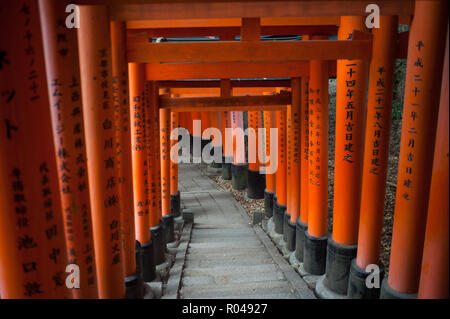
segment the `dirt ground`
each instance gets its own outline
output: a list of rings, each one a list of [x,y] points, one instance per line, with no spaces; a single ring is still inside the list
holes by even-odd
[[[386,274],[388,273],[391,242],[396,191],[397,170],[400,144],[401,126],[401,119],[392,119],[391,124],[390,145],[386,189],[385,198],[383,226],[380,258],[386,269]],[[336,81],[330,78],[329,85],[330,100],[329,109],[329,147],[328,192],[329,196],[328,201],[328,217],[329,232],[331,235],[332,229],[332,223],[334,179],[334,147],[335,125],[335,107]],[[230,191],[251,217],[252,212],[256,210],[264,210],[264,200],[253,200],[246,197],[246,190],[241,191],[233,190],[231,185],[231,181],[224,181],[217,176],[210,176],[216,183],[224,189]]]

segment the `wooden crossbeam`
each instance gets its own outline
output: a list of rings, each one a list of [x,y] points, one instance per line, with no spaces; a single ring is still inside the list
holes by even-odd
[[[195,79],[217,79],[240,78],[267,78],[309,76],[309,61],[294,61],[292,62],[234,62],[212,63],[172,63],[164,64],[152,63],[146,65],[146,74],[147,80],[172,80]],[[329,76],[332,77],[336,76],[336,61],[329,61]]]
[[[328,40],[290,41],[238,42],[232,41],[210,42],[164,43],[150,43],[130,38],[127,47],[128,62],[147,63],[184,62],[234,62],[257,61],[293,61],[317,59],[322,60],[353,59],[370,59],[371,55],[372,44],[372,40],[338,40],[334,41]]]
[[[184,98],[171,98],[165,95],[160,96],[159,103],[160,108],[168,108],[179,112],[202,111],[237,111],[276,110],[282,110],[287,105],[291,104],[291,93],[283,90],[281,93],[272,95],[239,96],[225,97],[206,97]]]
[[[239,35],[241,28],[237,26],[235,27],[191,27],[161,28],[137,29],[128,30],[128,34],[145,33],[147,37],[166,37],[168,38],[185,37],[218,36],[219,38],[226,37],[231,37]],[[334,25],[326,25],[316,26],[261,26],[261,35],[302,35],[306,34],[325,35],[337,35],[338,27]]]
[[[112,19],[121,21],[138,20],[191,19],[236,18],[247,17],[309,17],[332,16],[366,16],[365,8],[369,3],[379,5],[383,15],[390,15],[403,16],[412,15],[414,11],[414,0],[347,0],[335,1],[331,0],[315,1],[308,0],[300,1],[286,1],[265,0],[261,1],[249,0],[232,1],[208,0],[184,1],[118,0],[75,0],[74,3],[85,4],[106,4],[110,6],[110,15]]]
[[[231,87],[238,88],[254,88],[277,87],[290,87],[291,83],[290,78],[285,80],[231,80]],[[220,80],[200,81],[191,80],[189,81],[162,81],[158,82],[159,88],[220,88]]]

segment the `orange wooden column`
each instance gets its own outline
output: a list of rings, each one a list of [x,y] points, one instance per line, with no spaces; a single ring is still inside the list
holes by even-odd
[[[142,255],[142,276],[145,281],[150,281],[155,278],[155,266],[153,261],[151,236],[150,231],[150,202],[149,195],[150,189],[148,142],[147,115],[148,109],[146,104],[145,69],[145,65],[136,63],[128,63],[129,77],[129,92],[131,119],[130,123],[133,177],[134,213],[136,229],[136,238],[141,243]]]
[[[300,191],[298,194],[300,202],[299,213],[296,223],[296,234],[295,257],[299,262],[303,262],[305,233],[307,229],[308,221],[308,208],[309,170],[309,76],[302,78],[301,85],[301,100],[300,131],[301,129],[300,138]],[[308,39],[304,35],[303,39]]]
[[[310,60],[309,101],[309,149],[308,178],[309,182],[308,189],[308,227],[305,233],[304,244],[304,252],[303,261],[305,270],[309,273],[316,275],[320,275],[325,272],[328,224],[328,113],[328,106],[329,102],[328,87],[328,66],[327,61],[315,60]],[[323,37],[316,36],[312,39],[323,39]]]
[[[288,161],[290,162],[287,177],[287,193],[290,198],[288,198],[285,224],[284,225],[284,239],[286,243],[286,248],[290,251],[294,251],[296,246],[296,223],[299,216],[300,206],[300,152],[301,130],[301,118],[300,120],[302,97],[302,78],[291,78],[292,96],[292,104],[288,110],[290,114],[290,120],[288,138]]]
[[[8,1],[3,3],[0,12],[0,93],[0,116],[3,126],[0,136],[0,293],[2,298],[69,298],[71,293],[65,284],[68,273],[66,273],[67,260],[64,242],[64,229],[58,182],[58,168],[55,158],[55,151],[52,135],[51,109],[59,106],[50,105],[47,90],[46,76],[39,19],[39,9],[36,1]]]
[[[178,151],[171,155],[170,166],[170,193],[171,213],[175,219],[175,217],[179,217],[181,213],[180,202],[180,193],[178,189]],[[178,128],[179,116],[183,113],[174,112],[172,111],[170,115],[171,116],[170,123],[170,132],[176,132],[176,136],[178,136]],[[173,140],[170,140],[170,144],[172,149],[178,142],[178,138]],[[183,114],[188,115],[186,112]]]
[[[449,299],[449,276],[448,272],[449,266],[449,200],[447,196],[442,196],[442,194],[448,194],[449,188],[449,82],[449,35],[447,30],[447,38],[444,65],[444,70],[442,78],[441,95],[434,157],[433,162],[433,169],[428,207],[427,225],[426,229],[420,281],[419,286],[418,298],[425,299]]]
[[[379,289],[375,288],[368,289],[364,280],[371,272],[364,271],[369,264],[379,265],[381,235],[383,220],[387,169],[392,97],[393,91],[393,81],[396,41],[398,24],[397,17],[383,16],[380,19],[380,28],[372,29],[373,39],[373,50],[369,73],[369,85],[367,114],[365,134],[365,144],[360,212],[360,219],[357,258],[351,263],[348,291],[349,297],[357,299],[373,299],[379,297]]]
[[[98,298],[96,275],[95,271],[94,246],[91,218],[91,211],[86,162],[79,159],[86,159],[85,141],[81,100],[81,92],[77,37],[76,31],[56,23],[60,19],[65,19],[65,8],[68,2],[64,1],[45,0],[39,2],[45,58],[48,90],[51,114],[56,160],[59,169],[59,189],[65,229],[66,247],[69,264],[79,264],[80,284],[80,289],[71,289],[72,298]],[[59,38],[65,38],[64,42],[58,41]],[[65,53],[61,54],[63,48]],[[70,65],[66,61],[71,61]]]
[[[275,128],[275,112],[271,111],[264,111],[263,114],[264,128],[265,164],[265,171],[266,187],[264,193],[264,206],[265,214],[267,218],[271,218],[273,215],[274,199],[275,191],[276,173],[269,173],[270,168],[273,163],[270,161],[271,157],[271,128]]]
[[[222,141],[223,140],[214,138],[214,136],[211,136],[211,146],[213,150],[213,154],[210,153],[213,161],[208,165],[213,168],[221,168],[221,165],[222,166],[220,162],[222,157]],[[216,129],[221,130],[221,125],[220,112],[207,112],[208,118],[209,127]],[[215,161],[214,158],[218,158]]]
[[[166,259],[165,258],[166,247],[165,236],[163,231],[162,214],[162,202],[161,179],[161,167],[160,144],[160,121],[159,98],[159,94],[158,83],[154,81],[147,81],[148,112],[149,116],[148,121],[148,129],[151,133],[148,144],[149,150],[149,174],[151,177],[149,181],[151,185],[150,196],[150,205],[151,215],[150,219],[151,225],[151,237],[154,255],[154,261],[156,265],[164,263]],[[146,67],[146,76],[148,76],[149,69]]]
[[[436,124],[440,94],[440,85],[443,63],[446,29],[448,22],[448,1],[417,1],[415,5],[414,22],[411,27],[409,35],[408,52],[400,154],[399,159],[395,211],[389,273],[388,279],[383,281],[381,292],[381,298],[404,298],[415,297],[418,290],[421,263],[426,222],[429,189],[431,177]]]
[[[211,142],[211,139],[207,139],[203,137],[203,131],[208,128],[210,127],[210,122],[209,118],[208,111],[202,111],[198,113],[200,113],[201,125],[201,155],[203,152],[203,150],[206,145]]]
[[[171,212],[171,201],[170,203],[171,195],[171,179],[170,168],[171,164],[170,155],[170,148],[171,144],[170,139],[170,127],[171,129],[170,109],[159,109],[160,119],[160,145],[161,167],[161,192],[162,214],[164,233],[166,243],[173,242],[174,240],[174,222],[173,215]]]
[[[278,131],[278,155],[277,153],[278,167],[276,173],[276,194],[274,200],[274,205],[273,218],[275,227],[274,228],[275,232],[282,234],[283,232],[284,220],[284,216],[286,209],[287,200],[286,187],[286,111],[276,111],[276,127]]]
[[[227,128],[230,129],[232,128],[231,119],[231,115],[229,111],[225,111],[221,113],[222,117],[222,148],[223,152],[222,169],[222,178],[225,180],[231,180],[232,178],[231,170],[233,161],[233,147],[227,149],[226,144],[227,138],[229,139],[232,137],[227,137]],[[221,79],[220,84],[220,93],[221,97],[228,97],[232,95],[231,83],[229,79]]]
[[[124,261],[125,281],[127,289],[127,295],[131,298],[138,298],[142,296],[140,288],[140,279],[143,275],[142,256],[146,259],[149,254],[146,246],[142,243],[136,240],[134,205],[131,133],[130,130],[130,106],[128,72],[128,65],[126,57],[126,29],[125,22],[121,21],[111,21],[112,72],[112,80],[114,103],[118,170],[117,183],[119,188],[119,192],[121,212],[121,225],[123,237],[124,253]]]
[[[368,61],[358,60],[337,60],[337,69],[336,112],[335,149],[335,170],[334,185],[333,230],[332,237],[328,243],[328,247],[325,286],[333,292],[343,295],[347,294],[348,276],[351,261],[356,255],[358,232],[362,170],[363,136],[368,68]],[[338,33],[338,40],[345,40],[350,39],[354,30],[360,30],[365,31],[365,17],[359,16],[342,16],[340,22],[341,22]]]
[[[91,207],[94,212],[93,217],[95,252],[97,267],[97,274],[100,298],[123,298],[125,294],[123,258],[120,217],[119,190],[117,184],[110,182],[117,178],[116,140],[113,126],[114,116],[114,108],[112,102],[112,89],[110,77],[112,73],[111,60],[111,50],[109,36],[104,36],[110,34],[107,10],[105,6],[80,6],[80,28],[78,32],[78,37],[80,57],[81,82],[83,97],[83,110],[88,161],[89,185],[91,197]]]
[[[231,117],[233,133],[233,153],[232,176],[232,189],[242,190],[246,188],[247,184],[247,168],[245,154],[244,136],[243,127],[243,111],[231,112]]]

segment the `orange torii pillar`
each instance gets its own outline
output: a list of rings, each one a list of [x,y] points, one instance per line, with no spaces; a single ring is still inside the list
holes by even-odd
[[[384,275],[383,267],[380,263],[380,256],[381,236],[384,212],[384,203],[386,184],[386,176],[388,161],[388,155],[392,97],[395,54],[398,23],[398,18],[391,16],[380,16],[380,28],[372,29],[373,41],[372,57],[369,70],[369,85],[365,139],[365,147],[363,163],[363,172],[360,211],[360,216],[357,257],[351,263],[348,291],[349,298],[368,299],[379,298],[379,288],[367,288],[366,279],[373,271],[366,272],[366,267],[371,264],[380,265],[380,278]]]
[[[131,119],[130,123],[133,178],[134,214],[136,229],[136,238],[141,243],[142,255],[142,276],[145,281],[152,281],[155,277],[155,265],[152,250],[153,246],[151,241],[150,230],[150,212],[149,185],[148,148],[147,144],[148,138],[146,115],[147,110],[145,92],[145,68],[144,64],[132,63],[128,63],[129,77],[129,94]]]
[[[296,243],[296,224],[300,209],[300,158],[301,124],[300,113],[301,115],[302,91],[302,78],[291,78],[292,96],[292,104],[290,107],[290,130],[288,143],[290,144],[289,157],[290,164],[289,167],[289,174],[287,176],[287,187],[289,198],[287,204],[287,208],[285,216],[286,218],[284,226],[284,240],[286,243],[287,250],[292,252],[295,251]]]
[[[202,135],[201,112],[192,112],[192,133],[191,131],[192,137],[192,142],[191,149],[192,159],[193,163],[201,163],[202,140]]]
[[[319,289],[325,287],[324,294],[329,290],[340,295],[347,295],[348,277],[351,261],[356,255],[357,246],[362,168],[364,116],[365,112],[366,94],[368,70],[368,61],[358,60],[338,60],[337,64],[335,154],[334,200],[333,215],[333,231],[328,243],[326,266],[326,278],[318,285]],[[338,40],[346,40],[351,38],[354,30],[365,30],[365,18],[361,16],[342,16],[340,22],[341,22],[338,33]],[[320,293],[322,297],[326,296]]]
[[[171,125],[170,120],[170,109],[159,109],[160,119],[160,145],[161,167],[161,193],[162,213],[162,217],[165,240],[166,243],[170,243],[174,241],[174,217],[171,211],[171,186],[170,188],[171,180],[170,167],[171,163],[170,154],[170,148],[171,144],[170,137],[170,129]]]
[[[276,175],[267,170],[274,164],[270,159],[277,155],[272,154],[271,158],[271,128],[275,128],[275,111],[263,111],[264,139],[264,145],[265,149],[264,153],[265,159],[265,172],[266,186],[264,192],[264,206],[265,216],[270,219],[273,215],[273,209],[275,190]],[[276,143],[273,143],[274,145],[276,148]]]
[[[86,159],[85,141],[83,119],[77,36],[76,31],[68,28],[64,25],[57,24],[58,19],[66,19],[65,7],[70,3],[66,1],[46,0],[39,2],[41,17],[45,58],[47,69],[47,80],[51,111],[56,160],[59,169],[59,190],[64,221],[68,264],[79,264],[80,289],[71,289],[72,298],[98,298],[94,253],[94,245],[91,218],[91,211],[86,162],[79,159]],[[63,42],[57,40],[62,38],[66,40]],[[61,54],[62,49],[68,50]],[[68,65],[67,61],[72,61]]]
[[[233,156],[232,149],[226,149],[227,132],[227,128],[231,129],[232,125],[231,124],[231,112],[227,111],[223,111],[221,115],[222,115],[222,122],[221,120],[222,128],[222,148],[223,152],[222,165],[222,179],[227,180],[231,180],[232,178],[231,169],[233,161]],[[220,79],[220,97],[231,97],[232,93],[231,83],[229,79]]]
[[[263,147],[260,140],[259,131],[262,127],[261,122],[261,111],[248,111],[248,154],[249,162],[248,166],[247,183],[247,196],[252,199],[260,199],[264,198],[265,180],[265,175],[260,173],[260,167],[262,167],[262,164],[260,160],[260,148]],[[254,156],[251,155],[252,152]],[[253,133],[250,131],[253,130]]]
[[[309,111],[309,148],[308,179],[309,183],[308,188],[308,226],[304,234],[303,261],[304,271],[314,275],[320,275],[324,274],[326,261],[328,233],[328,124],[328,106],[329,102],[328,85],[328,66],[327,61],[317,60],[310,60],[309,101],[308,105]],[[317,36],[312,39],[323,39],[323,37]]]
[[[58,172],[61,168],[55,160],[55,150],[52,135],[51,108],[58,108],[59,105],[51,105],[48,98],[38,7],[36,1],[5,1],[0,12],[0,93],[0,115],[2,128],[0,135],[0,292],[1,298],[70,298],[71,292],[66,285],[67,278],[74,275],[66,273],[67,260],[64,239],[64,229],[58,182]],[[70,265],[70,272],[76,271],[76,265]],[[89,288],[85,287],[84,291],[88,297]]]
[[[133,182],[132,151],[130,125],[130,107],[128,73],[128,63],[126,59],[126,26],[124,21],[111,21],[112,72],[113,102],[114,102],[118,175],[117,182],[119,188],[119,192],[121,212],[121,225],[123,237],[124,253],[124,261],[125,281],[127,289],[127,296],[130,298],[139,298],[143,296],[142,282],[143,274],[143,259],[146,261],[145,268],[148,268],[147,260],[152,257],[152,252],[146,245],[142,245],[136,238],[134,208]],[[154,267],[150,267],[153,271]]]
[[[232,188],[236,190],[242,190],[246,188],[247,184],[247,168],[245,156],[244,134],[243,127],[243,111],[232,111],[231,114],[232,128],[233,132],[232,136],[233,148],[233,162],[231,171],[232,175]]]
[[[278,155],[277,153],[278,167],[276,173],[276,193],[274,197],[273,212],[274,231],[279,234],[283,234],[284,224],[284,217],[287,205],[286,186],[286,110],[276,111],[276,127],[278,131]]]
[[[111,59],[110,36],[104,36],[110,34],[107,8],[103,6],[80,6],[80,27],[78,31],[78,37],[80,57],[80,63],[84,121],[86,136],[87,161],[93,218],[95,252],[97,267],[97,274],[100,298],[125,298],[124,268],[123,264],[123,248],[120,223],[120,207],[119,190],[117,184],[111,182],[117,178],[116,139],[113,125],[114,117],[114,107],[112,102]]]
[[[179,217],[181,213],[180,193],[178,189],[178,149],[174,152],[170,151],[170,203],[171,213],[174,218]],[[178,125],[179,119],[182,114],[187,115],[189,113],[180,113],[171,111],[170,116],[170,129],[169,138],[173,131],[177,139],[172,140],[171,138],[170,142],[171,150],[178,142]]]
[[[157,265],[163,264],[166,260],[165,256],[166,248],[165,239],[163,233],[161,206],[161,188],[160,184],[161,176],[160,151],[159,124],[159,109],[158,104],[159,98],[159,94],[157,82],[153,81],[146,82],[146,96],[147,100],[146,107],[147,124],[146,128],[147,138],[147,155],[149,183],[149,192],[148,196],[149,200],[150,218],[150,231],[153,254],[153,262]]]
[[[447,38],[443,77],[442,76],[441,97],[433,163],[433,169],[428,207],[427,227],[426,228],[421,274],[419,286],[418,298],[425,299],[449,299],[449,198],[441,194],[448,194],[449,190],[449,78],[449,35],[447,30]]]
[[[295,257],[298,262],[303,262],[305,233],[307,229],[308,219],[308,198],[309,178],[308,176],[309,160],[309,101],[309,75],[301,79],[301,94],[300,137],[300,151],[299,155],[300,159],[300,191],[298,194],[300,202],[299,215],[296,222],[295,251]],[[306,36],[303,36],[303,39],[310,39]]]
[[[431,178],[436,125],[439,103],[445,45],[445,39],[448,21],[448,1],[416,1],[414,18],[409,35],[408,51],[403,118],[397,182],[396,200],[389,273],[389,277],[383,280],[380,298],[415,298],[418,290],[428,204],[428,197]]]

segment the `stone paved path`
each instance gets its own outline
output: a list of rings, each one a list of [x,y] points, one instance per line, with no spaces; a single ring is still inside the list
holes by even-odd
[[[179,169],[179,189],[181,193],[181,207],[192,209],[194,213],[194,223],[186,255],[179,293],[180,297],[185,299],[196,298],[222,298],[226,299],[241,298],[263,299],[268,298],[313,298],[311,292],[301,280],[292,282],[288,278],[297,275],[290,272],[286,275],[286,265],[280,265],[281,256],[271,243],[261,239],[261,233],[253,228],[245,211],[229,192],[222,189],[207,176],[205,166],[190,164],[180,164]]]

